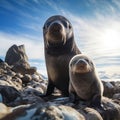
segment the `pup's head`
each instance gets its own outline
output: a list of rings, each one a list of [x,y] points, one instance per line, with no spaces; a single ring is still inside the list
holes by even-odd
[[[95,68],[93,63],[91,59],[89,58],[87,58],[89,57],[83,54],[77,54],[79,55],[75,55],[70,61],[69,66],[70,71],[74,74],[77,73],[85,73],[92,72]]]

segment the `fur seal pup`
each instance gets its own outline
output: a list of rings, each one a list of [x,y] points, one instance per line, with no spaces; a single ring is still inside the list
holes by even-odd
[[[97,72],[95,68],[95,66],[92,60],[87,56],[83,54],[77,54],[79,55],[75,55],[71,60],[69,64],[69,68],[70,82],[69,87],[70,99],[71,99],[75,102],[76,97],[78,99],[79,99],[90,102],[90,106],[91,104],[94,107],[99,106],[97,107],[101,106],[101,99],[103,95],[103,85],[100,79],[97,74]]]
[[[77,47],[75,43],[74,38],[73,29],[71,24],[65,17],[58,15],[48,18],[48,19],[45,23],[43,28],[44,44],[45,58],[47,71],[48,77],[48,85],[47,90],[45,95],[42,96],[47,96],[52,94],[54,90],[55,87],[61,91],[64,96],[68,96],[69,94],[69,62],[72,57],[77,54],[79,54],[81,53]]]

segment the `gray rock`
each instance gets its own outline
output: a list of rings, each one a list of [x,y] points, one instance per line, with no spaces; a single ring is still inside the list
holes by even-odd
[[[24,60],[20,60],[14,64],[12,68],[13,71],[17,73],[20,73],[24,75],[25,74],[31,74],[31,75],[35,73],[36,72],[36,68],[34,67],[30,67],[29,63]]]
[[[17,73],[26,74],[27,72],[28,69],[29,71],[30,67],[30,66],[28,62],[24,60],[20,60],[18,61],[13,65],[12,70]]]
[[[94,109],[90,108],[86,107],[88,108],[85,108],[86,115],[84,116],[86,116],[86,120],[103,120],[102,115],[101,117],[100,113],[99,113]]]
[[[20,79],[22,79],[22,83],[25,84],[29,83],[32,79],[31,75],[27,74],[26,74]]]
[[[117,93],[113,95],[113,99],[115,99],[120,100],[120,93]]]
[[[2,96],[3,100],[3,103],[7,104],[14,101],[16,99],[18,98],[16,97],[20,97],[20,92],[18,91],[13,87],[9,86],[5,86],[4,84],[4,86],[0,85],[0,92]]]
[[[15,45],[11,46],[8,50],[6,54],[5,61],[7,63],[12,66],[12,70],[18,73],[25,74],[34,74],[36,72],[36,68],[34,67],[30,67],[29,63],[28,62],[28,58],[26,54],[24,45],[16,46],[18,45]]]
[[[11,112],[10,108],[8,107],[2,103],[0,103],[0,119],[1,119],[7,115]]]
[[[48,105],[48,106],[41,107],[38,109],[37,110],[33,116],[32,115],[32,120],[40,119],[41,120],[85,120],[84,116],[78,112],[74,109],[68,106],[59,105],[59,106],[52,105]]]
[[[2,119],[0,120],[7,120],[5,119],[14,120],[85,120],[84,116],[75,110],[75,109],[68,106],[58,105],[50,105],[46,103],[41,103],[43,104],[37,104],[29,106],[25,105],[27,106],[21,106],[17,108],[14,108],[14,111],[8,115],[6,116]]]
[[[120,105],[119,105],[115,103],[110,99],[105,97],[104,96],[102,100],[103,108],[105,109],[101,110],[103,109],[97,109],[97,110],[101,115],[103,119],[104,120],[120,120]]]
[[[32,74],[32,78],[33,80],[38,82],[43,81],[40,75],[41,74],[35,73],[37,74]]]
[[[20,60],[28,61],[28,58],[26,54],[24,45],[16,46],[18,45],[14,45],[10,47],[7,52],[5,58],[5,62],[6,62],[10,65],[14,65],[16,63]]]
[[[0,62],[0,68],[6,70],[10,70],[11,68],[6,62],[2,62],[1,64]]]
[[[94,108],[90,108],[90,107],[89,105],[89,109],[87,103],[84,101],[80,101],[79,104],[70,104],[68,98],[63,98],[65,99],[61,98],[60,100],[60,98],[56,100],[56,99],[51,101],[54,103],[68,105],[74,108],[78,111],[84,116],[85,116],[86,120],[103,120],[101,119],[106,120],[120,120],[120,105],[115,103],[116,102],[112,102],[114,101],[108,98],[104,97],[103,96],[102,103],[103,107],[99,108],[95,107]]]
[[[104,82],[103,80],[104,90],[104,96],[111,98],[112,98],[114,94],[119,93],[120,93],[120,81],[116,81],[115,83],[115,81],[109,82]]]
[[[46,77],[44,77],[40,74],[36,72],[37,70],[36,68],[29,65],[27,55],[26,55],[24,46],[19,46],[13,45],[8,51],[6,55],[6,62],[0,62],[0,102],[4,103],[5,104],[0,104],[0,108],[2,107],[2,111],[0,110],[0,119],[3,120],[39,120],[39,119],[44,120],[120,120],[120,81],[114,82],[115,81],[107,82],[103,82],[104,86],[104,95],[112,99],[109,99],[103,96],[102,103],[102,107],[100,108],[94,107],[93,109],[87,102],[80,100],[77,104],[70,102],[70,101],[69,97],[65,97],[61,96],[60,92],[56,89],[53,95],[43,98],[40,97],[40,95],[45,93],[47,88],[48,81],[43,79]],[[9,106],[11,107],[6,107]]]

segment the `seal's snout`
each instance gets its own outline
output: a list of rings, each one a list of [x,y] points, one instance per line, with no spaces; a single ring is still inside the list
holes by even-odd
[[[80,68],[81,69],[82,67],[82,69],[86,67],[87,66],[87,62],[83,59],[81,59],[76,63],[79,69]]]
[[[74,63],[72,68],[71,68],[74,74],[75,73],[86,73],[90,71],[90,66],[88,62],[83,58],[84,59],[78,58],[74,58],[73,61],[76,59],[78,59],[75,63],[73,62]],[[72,61],[71,60],[71,62],[72,62]]]
[[[66,42],[66,32],[64,28],[64,26],[61,21],[57,20],[56,20],[52,22],[51,22],[48,28],[48,31],[46,33],[46,40],[48,40],[47,43],[48,46],[50,42],[51,43],[55,43],[53,44],[57,43],[57,44],[61,42],[63,44],[67,43]]]
[[[58,32],[62,29],[62,25],[58,22],[54,22],[50,25],[50,29],[49,27],[50,31],[56,32]]]
[[[77,64],[81,67],[83,67],[87,65],[86,61],[84,60],[79,60]]]

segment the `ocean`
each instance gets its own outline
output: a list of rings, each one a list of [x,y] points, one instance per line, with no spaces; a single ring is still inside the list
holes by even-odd
[[[120,81],[120,56],[108,56],[110,57],[106,56],[101,56],[103,57],[96,57],[94,58],[93,56],[93,60],[96,66],[96,69],[101,80],[106,81]],[[46,78],[47,78],[47,73],[46,69],[45,60],[30,60],[30,65],[36,67],[37,67],[37,71],[41,74]]]

